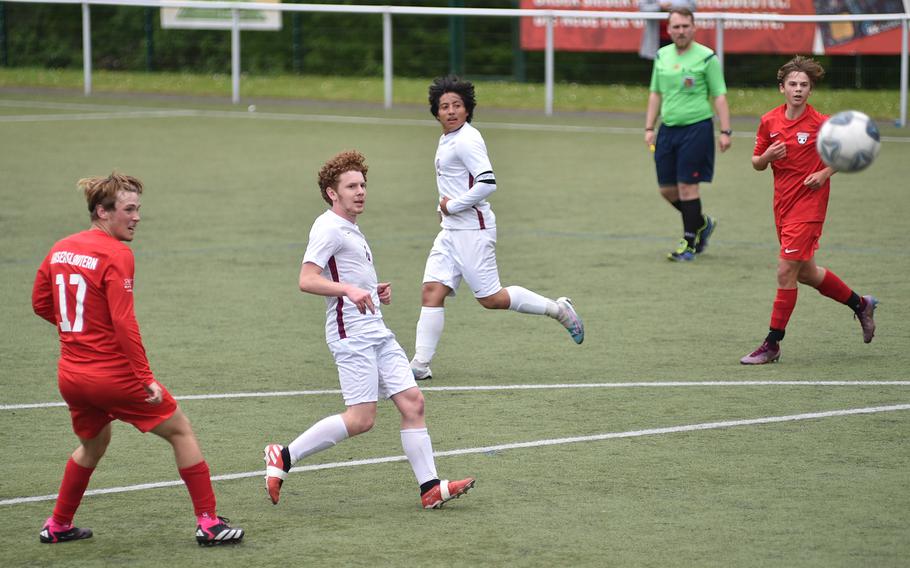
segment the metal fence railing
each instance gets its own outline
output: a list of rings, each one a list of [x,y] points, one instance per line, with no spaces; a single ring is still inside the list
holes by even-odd
[[[233,103],[240,103],[241,11],[254,10],[262,12],[311,12],[355,14],[381,16],[382,22],[383,86],[385,107],[390,108],[393,103],[392,81],[393,15],[425,16],[530,17],[545,20],[544,75],[544,113],[549,115],[553,114],[555,61],[554,30],[556,21],[568,18],[627,20],[664,20],[666,15],[662,13],[513,9],[449,8],[393,6],[291,4],[196,0],[2,0],[6,2],[82,5],[84,91],[87,96],[92,92],[91,6],[125,6],[155,8],[182,8],[230,11],[232,98]],[[900,116],[896,123],[903,128],[907,123],[908,87],[908,37],[910,33],[910,14],[788,15],[758,13],[698,12],[699,20],[715,21],[715,50],[722,64],[724,60],[724,23],[735,21],[793,23],[886,22],[899,21],[901,30],[900,47]]]

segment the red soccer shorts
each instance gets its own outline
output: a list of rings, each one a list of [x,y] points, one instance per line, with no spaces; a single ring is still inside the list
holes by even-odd
[[[116,419],[131,424],[142,432],[148,432],[173,415],[177,408],[177,402],[161,383],[163,398],[160,404],[154,405],[144,401],[149,395],[133,375],[120,375],[99,377],[79,374],[58,370],[58,383],[59,389],[70,410],[73,428],[76,435],[83,439],[95,438],[107,424]]]
[[[795,223],[781,226],[777,226],[778,239],[780,243],[780,259],[795,261],[807,261],[812,259],[815,252],[819,247],[819,240],[822,234],[823,223],[819,222]]]

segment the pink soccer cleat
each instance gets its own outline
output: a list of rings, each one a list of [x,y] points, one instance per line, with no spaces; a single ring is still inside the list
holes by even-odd
[[[780,357],[780,346],[776,343],[772,344],[765,340],[757,349],[740,360],[741,364],[748,365],[757,365],[777,362]]]
[[[870,295],[862,296],[862,306],[860,310],[855,312],[855,316],[860,322],[862,330],[864,343],[870,343],[874,337],[874,333],[876,328],[874,320],[874,312],[879,302],[876,298]]]
[[[62,524],[58,523],[51,517],[46,521],[44,526],[39,534],[40,543],[59,543],[91,538],[93,534],[92,529],[74,527],[72,523]]]
[[[204,514],[197,518],[198,522],[195,535],[197,542],[200,546],[212,546],[226,544],[235,544],[240,542],[243,538],[244,534],[244,529],[237,527],[231,527],[227,518],[216,516],[212,517],[207,514]]]

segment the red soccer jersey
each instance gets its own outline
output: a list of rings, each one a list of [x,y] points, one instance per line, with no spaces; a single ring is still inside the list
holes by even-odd
[[[825,168],[816,150],[816,138],[821,125],[828,117],[818,112],[808,103],[801,116],[792,121],[785,118],[786,105],[781,105],[762,116],[756,137],[754,155],[761,155],[774,142],[782,140],[786,143],[787,157],[770,162],[774,181],[774,209],[775,221],[778,226],[791,223],[812,222],[824,222],[830,190],[830,179],[817,189],[811,189],[803,183],[808,176]]]
[[[51,249],[38,270],[33,289],[32,302],[35,313],[57,326],[61,343],[60,368],[75,373],[96,376],[135,375],[140,382],[147,384],[154,380],[142,342],[134,311],[133,293],[134,261],[131,249],[123,243],[100,230],[87,230],[59,240]]]

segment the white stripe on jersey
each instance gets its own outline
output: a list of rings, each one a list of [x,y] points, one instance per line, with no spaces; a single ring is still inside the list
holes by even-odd
[[[438,192],[440,201],[445,197],[457,199],[469,191],[474,184],[475,178],[479,175],[493,170],[483,138],[478,130],[469,123],[465,123],[459,130],[441,136],[435,158],[435,166]],[[482,199],[469,209],[447,216],[443,216],[441,227],[448,229],[490,229],[495,227],[495,216],[489,203]]]
[[[311,229],[303,263],[310,262],[323,268],[322,276],[332,281],[348,283],[370,292],[376,313],[360,314],[356,306],[345,297],[326,297],[326,341],[330,342],[376,329],[385,329],[377,291],[378,281],[373,262],[372,253],[364,236],[357,225],[349,222],[332,211],[328,210],[316,219]]]

